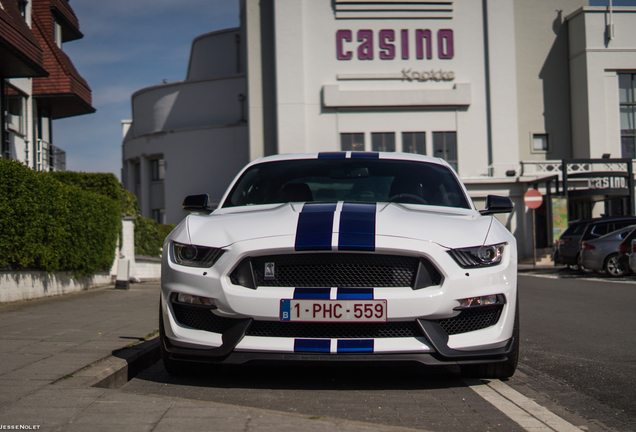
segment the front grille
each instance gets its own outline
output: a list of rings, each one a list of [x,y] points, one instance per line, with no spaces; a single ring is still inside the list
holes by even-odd
[[[253,282],[256,286],[299,287],[416,287],[416,281],[423,281],[424,286],[419,287],[441,284],[442,276],[428,260],[413,257],[392,255],[331,253],[311,253],[252,257],[244,259],[229,276],[233,284],[246,286],[240,272],[250,266],[253,273]],[[275,278],[265,279],[265,263],[274,263]],[[423,273],[427,273],[428,277],[424,277]]]
[[[453,335],[483,329],[496,324],[501,316],[503,305],[487,307],[463,310],[459,315],[452,318],[444,319],[437,321],[440,325],[449,335]]]
[[[421,337],[423,335],[416,321],[377,323],[294,323],[270,321],[254,321],[246,334],[251,336],[272,337],[303,338],[348,339],[389,338]]]

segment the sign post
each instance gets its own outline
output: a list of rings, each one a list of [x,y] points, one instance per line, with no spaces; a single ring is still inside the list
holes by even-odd
[[[543,201],[543,196],[538,190],[534,189],[529,189],[524,196],[524,202],[526,206],[532,209],[532,227],[533,249],[533,266],[537,267],[536,266],[536,239],[535,216],[535,210],[540,207]]]

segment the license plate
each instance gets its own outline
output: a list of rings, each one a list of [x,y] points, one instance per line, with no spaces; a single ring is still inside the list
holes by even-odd
[[[286,300],[281,300],[280,317],[281,321],[312,322],[387,322],[387,309],[386,300]]]

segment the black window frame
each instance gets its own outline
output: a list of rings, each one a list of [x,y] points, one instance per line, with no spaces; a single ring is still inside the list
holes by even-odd
[[[383,152],[396,152],[395,132],[371,132],[371,141],[372,151]]]
[[[635,159],[636,157],[636,73],[618,73],[619,87],[619,105],[620,117],[621,153],[621,157]],[[626,115],[628,116],[628,126],[631,121],[631,129],[623,129],[623,110],[627,111]],[[625,101],[621,101],[620,94],[622,88],[626,89],[627,96]],[[629,89],[621,85],[623,80],[629,79],[631,86]]]
[[[426,155],[426,132],[418,131],[411,131],[407,132],[402,132],[402,152],[406,153],[415,154]],[[421,152],[417,151],[421,149]]]
[[[458,160],[457,131],[433,131],[433,156],[446,160],[457,173],[458,171]],[[455,155],[455,158],[449,158],[449,154],[452,154],[453,151]],[[453,147],[452,151],[448,148]],[[450,137],[454,137],[451,141]],[[439,141],[441,137],[441,142]]]
[[[365,151],[365,138],[363,132],[343,132],[345,133],[340,133],[341,149],[343,151]]]

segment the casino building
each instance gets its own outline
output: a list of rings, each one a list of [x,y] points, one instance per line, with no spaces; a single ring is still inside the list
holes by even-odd
[[[215,202],[241,167],[250,160],[270,154],[348,150],[412,152],[444,158],[457,170],[478,207],[484,207],[487,194],[511,196],[516,211],[501,218],[518,240],[521,255],[532,255],[532,216],[522,200],[527,189],[539,189],[545,198],[536,215],[537,247],[549,247],[567,221],[592,216],[634,213],[632,161],[635,157],[636,1],[624,0],[620,7],[617,0],[559,0],[456,0],[452,1],[328,0],[240,0],[240,27],[206,34],[194,39],[186,80],[142,89],[132,95],[133,120],[124,123],[122,179],[126,188],[139,196],[143,215],[163,222],[178,223],[185,215],[180,206],[184,195],[207,192]]]

